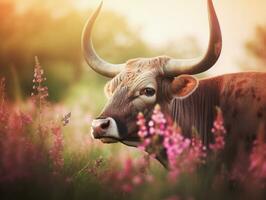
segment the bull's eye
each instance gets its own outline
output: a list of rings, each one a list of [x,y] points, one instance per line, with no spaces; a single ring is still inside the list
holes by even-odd
[[[145,88],[142,90],[141,90],[140,94],[143,95],[150,97],[154,95],[156,91],[155,90],[155,89],[148,87],[146,88]]]

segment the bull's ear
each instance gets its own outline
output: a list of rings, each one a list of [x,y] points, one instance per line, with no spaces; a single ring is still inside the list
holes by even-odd
[[[171,86],[171,88],[173,96],[177,97],[175,98],[181,98],[179,99],[185,98],[192,94],[197,88],[199,83],[198,79],[192,76],[188,75],[181,75],[177,77],[172,81]]]

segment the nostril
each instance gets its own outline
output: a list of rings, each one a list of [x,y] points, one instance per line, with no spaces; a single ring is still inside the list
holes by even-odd
[[[101,124],[100,127],[103,129],[107,129],[108,128],[110,124],[110,120],[107,120],[107,121]]]

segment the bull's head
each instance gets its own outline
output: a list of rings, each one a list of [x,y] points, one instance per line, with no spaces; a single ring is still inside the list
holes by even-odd
[[[92,136],[97,139],[101,139],[104,143],[110,143],[119,141],[128,145],[135,146],[139,143],[139,138],[137,134],[138,129],[136,123],[136,117],[138,112],[142,112],[146,118],[150,117],[155,104],[161,104],[163,112],[170,112],[171,99],[176,98],[185,98],[191,94],[198,87],[198,80],[191,75],[200,73],[206,71],[214,65],[220,55],[222,43],[221,33],[218,20],[211,0],[208,0],[209,19],[210,29],[210,37],[208,49],[205,55],[198,58],[186,60],[174,59],[166,56],[162,56],[153,58],[139,58],[131,60],[123,64],[110,64],[100,58],[96,53],[93,47],[91,39],[92,28],[101,8],[102,3],[92,15],[85,26],[82,39],[82,47],[86,61],[92,69],[100,74],[113,79],[106,84],[105,91],[108,97],[108,101],[100,116],[92,122]]]

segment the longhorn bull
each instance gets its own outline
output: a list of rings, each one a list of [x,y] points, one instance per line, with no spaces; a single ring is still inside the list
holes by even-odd
[[[92,15],[85,26],[82,37],[82,47],[85,58],[90,67],[101,75],[112,78],[105,86],[105,91],[108,97],[108,101],[100,116],[92,121],[92,135],[95,139],[99,139],[105,143],[121,142],[127,145],[136,146],[140,143],[140,139],[137,134],[138,129],[136,123],[136,117],[138,112],[142,112],[146,118],[150,118],[155,104],[160,104],[163,112],[171,117],[173,121],[179,124],[185,134],[190,136],[192,131],[192,127],[195,127],[201,135],[203,141],[206,145],[212,140],[210,132],[215,115],[215,107],[219,106],[223,112],[225,121],[225,126],[227,130],[231,146],[236,148],[231,148],[231,153],[234,154],[237,146],[242,142],[250,147],[251,142],[256,136],[257,130],[261,123],[266,122],[266,90],[264,89],[266,81],[266,74],[257,72],[228,74],[199,80],[192,75],[204,72],[213,66],[219,58],[222,47],[222,40],[220,26],[213,5],[212,0],[208,0],[208,6],[210,33],[208,49],[204,56],[193,59],[176,59],[165,56],[161,56],[152,58],[139,58],[130,60],[122,64],[110,64],[100,58],[95,51],[92,44],[91,37],[93,25],[102,7],[102,3]],[[159,160],[163,163],[167,162],[165,157],[157,155]]]

